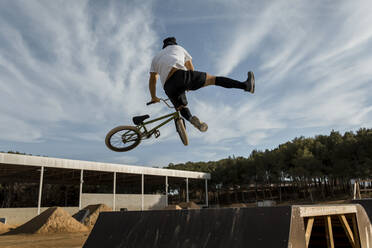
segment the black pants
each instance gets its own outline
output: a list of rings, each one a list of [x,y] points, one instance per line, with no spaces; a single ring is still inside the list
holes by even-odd
[[[165,92],[177,110],[181,106],[185,106],[188,104],[187,99],[185,93],[186,90],[196,90],[204,86],[206,78],[206,72],[192,71],[177,70],[165,83],[164,88]]]
[[[192,115],[189,109],[186,107],[188,103],[185,92],[187,90],[196,90],[204,86],[206,79],[206,72],[177,70],[165,83],[164,88],[165,92],[176,109],[180,111],[181,115],[188,121],[191,119]],[[181,108],[179,107],[184,106]]]

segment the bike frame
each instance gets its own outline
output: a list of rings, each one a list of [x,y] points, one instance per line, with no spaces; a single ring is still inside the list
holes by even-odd
[[[137,125],[138,130],[140,131],[142,135],[141,139],[145,139],[149,138],[161,127],[165,125],[171,121],[176,119],[179,118],[180,118],[180,113],[177,111],[170,114],[162,116],[158,118],[151,120],[150,120],[139,125]],[[147,130],[146,125],[162,120],[165,119],[167,119],[158,125],[149,130]],[[143,130],[143,131],[141,130],[142,128]]]

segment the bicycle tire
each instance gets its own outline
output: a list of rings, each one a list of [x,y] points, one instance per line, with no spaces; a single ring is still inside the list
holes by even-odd
[[[138,146],[141,140],[141,134],[137,128],[133,126],[118,126],[109,131],[106,136],[105,141],[106,146],[111,150],[117,152],[123,152],[128,151]],[[119,145],[124,144],[128,143],[126,142],[131,143],[131,144],[127,146],[120,146],[119,148]],[[113,140],[113,138],[116,134],[120,137],[116,137],[115,136],[116,140]],[[120,134],[121,131],[124,131],[124,133]],[[123,140],[125,139],[130,139],[127,141]]]
[[[185,122],[183,118],[176,118],[175,121],[176,129],[179,135],[182,142],[185,146],[187,146],[189,142],[188,139],[187,132],[186,134]]]

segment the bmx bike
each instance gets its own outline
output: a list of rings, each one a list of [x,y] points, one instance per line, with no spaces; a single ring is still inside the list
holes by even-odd
[[[135,148],[140,144],[141,140],[148,139],[152,137],[158,138],[160,134],[159,128],[163,126],[173,120],[174,120],[177,131],[180,137],[182,142],[185,146],[188,145],[188,137],[186,131],[185,121],[181,116],[179,111],[176,111],[170,114],[165,115],[155,119],[144,122],[147,119],[151,117],[148,115],[136,116],[132,119],[135,126],[119,126],[114,128],[108,132],[105,139],[105,143],[108,148],[113,151],[119,152],[123,152],[128,151]],[[146,126],[147,125],[161,120],[165,120],[163,122],[149,130]],[[168,104],[169,99],[159,99],[164,103],[170,108],[175,108]],[[152,104],[156,102],[150,102],[146,104],[148,105]]]

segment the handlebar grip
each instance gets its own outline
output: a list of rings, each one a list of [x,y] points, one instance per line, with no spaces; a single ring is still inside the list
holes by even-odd
[[[150,105],[155,103],[157,102],[151,101],[147,103],[146,104],[146,105]]]

